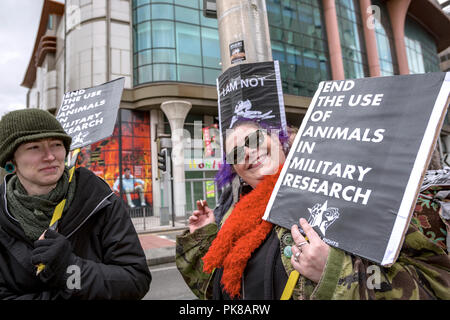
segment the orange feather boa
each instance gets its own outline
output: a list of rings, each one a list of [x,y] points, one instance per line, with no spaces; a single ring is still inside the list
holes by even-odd
[[[214,268],[218,268],[223,267],[223,273],[221,281],[225,290],[231,297],[240,296],[241,286],[241,281],[246,265],[252,254],[264,241],[274,226],[269,222],[262,220],[265,210],[277,180],[281,171],[281,166],[276,174],[267,176],[249,193],[241,198],[217,235],[203,259],[204,267],[204,272],[209,273],[213,272]]]

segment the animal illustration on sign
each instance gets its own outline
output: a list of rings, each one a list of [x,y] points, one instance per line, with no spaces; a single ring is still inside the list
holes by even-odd
[[[90,133],[88,132],[80,132],[80,133],[76,135],[73,139],[74,139],[73,141],[73,145],[80,144],[84,143],[84,138]]]
[[[325,203],[321,205],[322,204],[315,204],[312,208],[308,208],[310,215],[308,222],[312,227],[317,226],[323,235],[325,236],[326,231],[330,225],[336,221],[339,217],[339,209],[332,207],[327,208],[327,201]]]
[[[271,114],[272,110],[269,111],[263,114],[261,111],[251,111],[252,105],[251,101],[247,99],[248,100],[242,101],[242,100],[237,103],[234,109],[234,114],[231,121],[230,125],[230,129],[232,127],[236,120],[240,117],[242,117],[250,119],[258,119],[262,120],[274,118],[276,116]]]

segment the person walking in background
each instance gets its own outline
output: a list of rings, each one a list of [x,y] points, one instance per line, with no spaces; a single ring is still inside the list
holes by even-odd
[[[129,168],[125,168],[122,177],[122,185],[126,195],[128,205],[132,208],[136,207],[135,206],[131,198],[131,192],[138,192],[141,206],[146,206],[145,196],[144,193],[145,183],[142,179],[136,178],[131,174],[131,170]],[[119,193],[120,177],[118,177],[114,183],[113,188],[114,191]]]
[[[70,182],[69,171],[65,163],[72,139],[65,132],[56,118],[46,111],[38,109],[25,109],[7,113],[0,121],[0,167],[6,168],[8,172],[0,187],[0,299],[30,299],[43,300],[66,299],[141,299],[148,291],[151,279],[145,256],[132,222],[122,202],[111,190],[107,183],[85,168],[77,168]],[[56,207],[64,198],[66,203],[56,231],[48,228]],[[42,270],[36,266],[43,266]]]

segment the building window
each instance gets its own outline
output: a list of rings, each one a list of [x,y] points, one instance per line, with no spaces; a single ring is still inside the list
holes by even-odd
[[[329,57],[322,14],[321,0],[268,0],[266,3],[270,32],[273,60],[279,60],[284,93],[307,96],[313,96],[320,81],[330,79]]]
[[[152,206],[152,184],[150,134],[150,116],[148,111],[133,111],[124,109],[120,109],[122,123],[119,132],[119,118],[117,122],[112,136],[89,146],[82,148],[78,161],[77,166],[82,166],[87,168],[106,181],[112,189],[115,185],[119,190],[120,186],[119,177],[121,172],[125,176],[125,168],[130,169],[130,173],[134,179],[133,190],[129,190],[129,196],[124,189],[122,193],[123,200],[131,207],[134,206]],[[139,184],[142,188],[136,188]],[[127,184],[123,183],[124,188]],[[122,154],[119,153],[121,148]]]
[[[411,74],[420,73],[435,72],[440,71],[436,44],[431,36],[411,17],[407,17],[405,23],[405,43],[409,69]]]
[[[378,0],[372,0],[372,4],[378,6],[380,9],[380,17],[379,21],[375,16],[375,32],[377,44],[377,48],[379,59],[381,75],[384,76],[390,76],[398,73],[398,66],[395,54],[394,43],[392,31],[389,18],[389,14],[385,4]]]
[[[198,26],[185,23],[176,22],[176,29],[177,63],[181,64],[190,65],[201,66],[202,64],[201,46],[200,31],[200,27]]]
[[[364,40],[362,32],[363,28],[361,21],[361,15],[358,1],[352,0],[336,0],[336,7],[341,45],[345,76],[345,78],[361,78],[369,76],[367,58],[365,49]]]
[[[176,81],[215,85],[216,79],[221,72],[220,59],[220,49],[216,19],[205,18],[202,13],[202,0],[133,0],[133,11],[134,85],[138,85],[151,82],[166,81]]]
[[[54,17],[53,15],[49,15],[48,17],[47,28],[49,30],[53,30],[54,28]]]

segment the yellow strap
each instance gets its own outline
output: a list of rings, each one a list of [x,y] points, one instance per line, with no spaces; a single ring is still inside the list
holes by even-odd
[[[66,200],[67,199],[63,199],[55,208],[54,212],[52,216],[52,219],[49,225],[51,228],[61,217],[65,206]],[[69,184],[72,180],[75,169],[75,166],[69,170]]]
[[[49,225],[50,228],[54,230],[56,229],[56,225],[55,225],[59,220],[61,217],[66,203],[66,199],[64,199],[56,206],[52,216],[52,219]],[[69,183],[71,182],[74,174],[75,169],[75,165],[69,169]],[[42,263],[38,265],[36,275],[38,275],[45,267],[46,266]],[[77,157],[78,154],[80,150],[79,148],[74,151],[73,157]]]
[[[69,173],[69,184],[72,180],[75,169],[75,166],[71,167],[73,168],[70,168]]]
[[[56,207],[53,214],[52,219],[49,226],[52,229],[56,229],[56,225],[55,225],[61,217],[63,212],[66,201],[66,199],[63,199]],[[36,276],[37,275],[45,268],[45,265],[41,263],[40,263],[37,268]]]
[[[74,168],[75,166],[78,155],[80,153],[81,149],[80,148],[76,148],[78,149],[75,149],[71,155],[71,160],[69,164],[70,167]]]
[[[282,294],[280,300],[289,300],[291,297],[296,284],[297,284],[300,274],[297,270],[293,270],[290,274],[290,275],[287,282]],[[305,237],[305,240],[308,241],[308,237]]]
[[[61,218],[62,214],[66,201],[66,199],[63,199],[56,207],[53,214],[52,219],[49,226],[51,227],[56,222]]]
[[[288,280],[283,292],[280,300],[289,300],[291,297],[293,293],[293,291],[298,280],[300,275],[298,271],[295,270],[291,272]]]
[[[41,263],[40,263],[37,268],[37,269],[36,275],[40,275],[39,274],[45,267],[45,265]]]

